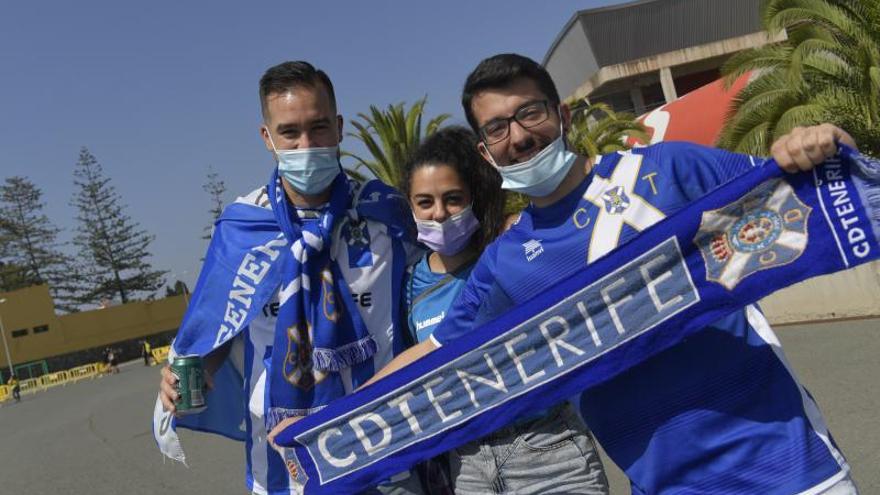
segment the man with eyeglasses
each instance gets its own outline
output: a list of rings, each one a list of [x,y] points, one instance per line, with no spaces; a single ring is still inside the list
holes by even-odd
[[[544,67],[525,57],[505,53],[483,60],[466,80],[462,101],[469,124],[480,134],[479,152],[502,174],[502,188],[526,194],[532,202],[514,225],[485,250],[456,302],[428,340],[408,349],[372,378],[373,382],[532,298],[723,183],[762,163],[763,159],[685,143],[665,143],[590,159],[568,150],[565,135],[571,116]],[[777,338],[756,306],[749,306],[715,322],[685,340],[582,394],[579,411],[608,454],[629,476],[634,494],[678,493],[857,494],[845,460],[831,438],[819,409],[787,365]],[[456,493],[484,493],[508,478],[511,463],[518,484],[507,488],[517,493],[548,493],[543,477],[559,473],[541,464],[525,475],[518,471],[522,444],[549,450],[565,443],[533,445],[543,432],[520,422],[506,438],[511,444],[499,444],[493,436],[456,450]],[[796,129],[773,144],[772,156],[787,172],[808,171],[836,152],[838,142],[856,147],[850,135],[835,126],[825,125]],[[541,428],[562,430],[544,415]]]

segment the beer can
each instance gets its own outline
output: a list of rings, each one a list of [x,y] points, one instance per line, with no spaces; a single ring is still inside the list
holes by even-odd
[[[183,415],[194,414],[204,411],[206,407],[204,396],[204,392],[205,384],[201,357],[197,355],[176,356],[171,365],[171,371],[178,380],[177,389],[180,397],[176,403],[176,412]]]

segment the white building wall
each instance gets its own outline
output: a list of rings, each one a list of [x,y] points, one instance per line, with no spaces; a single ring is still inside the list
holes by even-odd
[[[840,273],[811,279],[778,292],[760,301],[759,304],[771,323],[790,323],[832,319],[874,316],[880,316],[880,262],[874,262]]]

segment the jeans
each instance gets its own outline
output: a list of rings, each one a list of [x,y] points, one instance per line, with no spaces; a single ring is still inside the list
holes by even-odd
[[[608,482],[591,434],[569,403],[566,402],[551,409],[547,415],[537,419],[503,428],[488,436],[455,449],[451,453],[451,469],[457,495],[480,495],[489,493],[530,494],[590,494],[605,495],[609,493]]]

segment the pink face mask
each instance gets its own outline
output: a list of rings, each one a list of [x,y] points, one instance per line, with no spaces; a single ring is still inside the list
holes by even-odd
[[[434,251],[447,256],[460,252],[468,243],[472,235],[480,226],[479,222],[472,212],[471,204],[461,211],[451,216],[441,223],[431,220],[423,220],[415,219],[418,232],[418,240]]]

